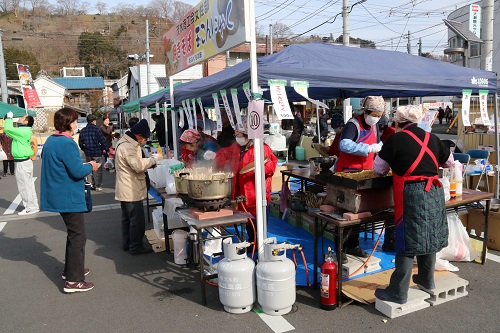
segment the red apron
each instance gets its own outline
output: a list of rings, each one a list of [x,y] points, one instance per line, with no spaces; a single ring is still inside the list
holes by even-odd
[[[336,167],[336,172],[350,171],[359,170],[367,170],[372,169],[375,157],[375,153],[369,153],[368,156],[360,156],[341,152],[337,162]],[[369,130],[363,129],[362,115],[356,117],[359,125],[359,134],[356,143],[364,143],[370,145],[376,143],[378,143],[377,132],[375,128],[376,125],[372,126]]]
[[[425,132],[425,136],[423,142],[413,133],[407,130],[403,130],[402,132],[406,133],[412,137],[421,147],[421,149],[418,156],[410,167],[402,177],[393,173],[393,185],[394,207],[396,231],[396,253],[400,254],[405,252],[404,229],[404,218],[403,214],[404,200],[404,186],[406,181],[427,181],[425,191],[429,192],[433,183],[440,188],[442,186],[438,179],[438,175],[430,177],[428,176],[410,176],[422,159],[426,152],[432,159],[437,169],[438,169],[438,163],[435,155],[427,146],[430,136],[430,132]]]

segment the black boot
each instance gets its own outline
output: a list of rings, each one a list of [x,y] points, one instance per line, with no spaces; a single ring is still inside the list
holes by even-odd
[[[385,229],[384,243],[382,247],[383,252],[395,252],[395,227],[393,226]]]

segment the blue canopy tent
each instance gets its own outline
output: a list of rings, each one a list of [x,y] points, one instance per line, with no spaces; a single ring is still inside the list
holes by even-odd
[[[259,58],[257,62],[258,84],[264,91],[264,98],[269,99],[268,80],[273,79],[287,80],[289,85],[292,80],[309,82],[309,97],[316,99],[324,99],[358,97],[364,97],[370,95],[381,95],[386,98],[397,97],[439,96],[462,95],[462,89],[469,89],[476,93],[480,90],[497,91],[497,73],[457,66],[449,63],[399,52],[362,48],[356,48],[320,43],[292,45],[275,54]],[[246,61],[213,75],[181,85],[174,90],[174,100],[175,106],[181,105],[182,100],[201,97],[204,102],[210,103],[212,93],[225,89],[237,88],[239,101],[246,102],[242,89],[243,83],[250,81],[250,62]],[[301,96],[295,93],[293,87],[286,87],[289,100],[304,100]]]
[[[147,95],[125,104],[122,107],[122,111],[127,113],[136,112],[140,112],[142,108],[147,108],[154,107],[156,103],[162,104],[165,102],[169,103],[170,99],[169,91],[169,87],[167,87],[151,94]]]

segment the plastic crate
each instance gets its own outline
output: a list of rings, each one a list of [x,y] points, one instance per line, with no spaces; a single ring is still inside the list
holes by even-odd
[[[301,223],[301,227],[308,232],[312,234],[313,234],[314,230],[314,217],[313,217],[306,212],[302,212]]]
[[[302,227],[302,216],[301,212],[296,211],[289,209],[288,216],[288,223],[296,227]]]
[[[280,210],[280,204],[279,200],[272,200],[270,203],[270,212],[271,216],[275,217],[280,218],[282,217],[282,213]]]

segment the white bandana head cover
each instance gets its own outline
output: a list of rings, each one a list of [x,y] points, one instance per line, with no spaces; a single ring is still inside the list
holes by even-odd
[[[366,96],[361,102],[361,106],[362,106],[364,110],[379,112],[381,111],[385,111],[386,104],[382,96]]]
[[[405,106],[398,107],[395,113],[393,118],[395,122],[400,123],[412,122],[413,123],[419,123],[427,111],[428,110],[419,105],[409,105]]]

